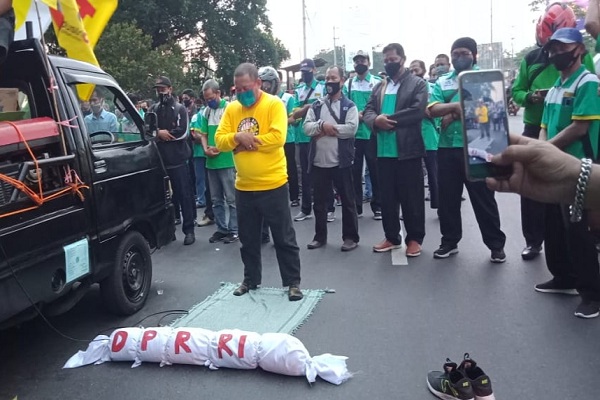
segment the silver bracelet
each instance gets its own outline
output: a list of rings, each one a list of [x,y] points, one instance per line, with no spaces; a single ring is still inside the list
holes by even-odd
[[[576,190],[575,198],[573,204],[569,207],[570,213],[570,223],[576,223],[581,221],[583,213],[585,196],[592,168],[592,160],[584,157],[581,161],[581,168],[577,183]]]

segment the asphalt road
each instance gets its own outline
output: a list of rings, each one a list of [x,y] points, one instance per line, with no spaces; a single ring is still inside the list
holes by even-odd
[[[440,236],[436,213],[427,207],[426,225],[427,231],[422,256],[409,260],[409,265],[392,266],[390,254],[374,254],[370,247],[383,238],[380,221],[373,221],[368,206],[360,223],[360,247],[351,253],[341,253],[341,223],[339,219],[329,225],[329,243],[325,248],[309,251],[305,246],[312,239],[314,220],[295,223],[300,246],[304,288],[335,288],[337,293],[326,295],[313,314],[296,334],[313,355],[329,352],[350,357],[347,364],[356,376],[338,387],[319,380],[311,388],[304,378],[284,377],[261,371],[211,370],[206,368],[179,365],[161,368],[149,363],[132,370],[129,363],[111,363],[71,370],[60,369],[67,359],[88,344],[64,339],[53,332],[39,319],[0,333],[0,399],[83,399],[300,399],[433,399],[425,384],[427,370],[440,368],[447,357],[460,361],[464,352],[468,352],[490,376],[498,399],[596,399],[598,375],[600,368],[600,320],[581,320],[572,316],[579,298],[536,293],[532,286],[549,278],[543,257],[531,262],[521,261],[520,252],[524,244],[521,233],[518,196],[508,194],[497,195],[504,230],[507,234],[507,263],[498,265],[490,263],[488,249],[483,245],[469,201],[462,203],[464,238],[459,245],[460,253],[448,260],[433,260],[432,253],[439,244]],[[146,315],[163,310],[189,308],[217,290],[221,281],[239,282],[243,276],[238,244],[208,244],[213,227],[196,229],[198,242],[194,246],[183,247],[180,239],[154,254],[154,285],[146,307],[137,315],[124,319],[114,317],[103,309],[98,292],[94,291],[66,315],[50,319],[61,332],[76,338],[89,339],[108,327],[132,325]],[[264,285],[277,286],[281,284],[272,245],[264,246]],[[520,129],[520,117],[511,117],[511,130],[518,133]],[[146,321],[146,326],[156,325],[159,316]]]

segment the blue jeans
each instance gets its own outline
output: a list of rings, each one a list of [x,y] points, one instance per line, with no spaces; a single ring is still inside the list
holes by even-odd
[[[235,168],[224,168],[222,169],[208,169],[208,175],[211,194],[216,225],[219,232],[226,234],[233,233],[237,235],[238,231],[237,214],[235,198]],[[228,209],[229,215],[226,214]]]
[[[196,199],[197,203],[204,205],[206,204],[205,191],[205,184],[206,186],[205,177],[205,171],[206,157],[197,157],[192,160],[194,160],[194,164],[196,175],[196,179],[195,183],[196,187]]]

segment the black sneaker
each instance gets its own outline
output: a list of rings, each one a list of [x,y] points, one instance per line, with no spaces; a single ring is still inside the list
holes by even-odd
[[[270,236],[268,235],[263,235],[261,238],[261,242],[262,244],[266,244],[270,243]]]
[[[535,290],[539,292],[546,293],[562,294],[571,295],[578,295],[577,290],[572,286],[564,285],[557,281],[553,277],[553,279],[543,283],[535,285]]]
[[[376,220],[382,220],[382,212],[380,211],[375,211],[374,214],[373,219]]]
[[[447,258],[451,255],[457,254],[458,250],[457,245],[442,244],[438,249],[434,251],[434,258],[439,259]]]
[[[470,359],[469,353],[464,353],[464,359],[458,368],[470,381],[476,400],[495,400],[490,379],[477,364],[474,360]]]
[[[217,243],[223,241],[228,235],[225,233],[224,233],[217,231],[209,238],[209,242],[212,243]]]
[[[298,200],[294,200],[292,201],[291,202],[291,207],[299,207],[300,205],[300,201]]]
[[[175,225],[180,225],[182,222],[183,221],[179,218],[175,218]]]
[[[468,400],[474,400],[474,395],[473,388],[468,378],[463,375],[463,372],[457,369],[457,364],[448,359],[447,360],[443,367],[443,371],[430,371],[427,376],[427,385],[432,394],[441,399],[449,400],[453,399]]]
[[[491,250],[491,254],[490,261],[493,263],[504,263],[506,260],[506,255],[503,249],[494,249],[496,250]]]
[[[596,301],[590,301],[582,300],[578,307],[576,309],[574,315],[581,318],[589,319],[598,317],[600,314],[600,302]]]
[[[226,235],[226,236],[223,240],[224,243],[229,244],[239,241],[239,237],[238,234],[234,233],[230,233]]]

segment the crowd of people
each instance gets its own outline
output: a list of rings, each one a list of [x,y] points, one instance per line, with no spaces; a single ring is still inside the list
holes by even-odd
[[[485,154],[488,162],[513,165],[513,175],[507,179],[491,178],[486,182],[466,179],[463,128],[479,129],[482,138],[489,137],[491,131],[507,131],[506,102],[480,98],[470,110],[461,110],[458,77],[461,72],[477,70],[477,43],[470,36],[455,39],[448,54],[438,54],[428,68],[423,60],[408,61],[403,46],[393,42],[383,48],[385,72],[372,74],[369,53],[359,50],[354,57],[354,71],[347,72],[341,66],[331,65],[324,76],[318,76],[314,60],[306,59],[300,63],[301,82],[289,94],[282,86],[282,75],[273,67],[242,64],[235,71],[232,97],[228,98],[217,80],[207,79],[198,94],[187,88],[177,97],[167,76],[156,79],[157,104],[132,97],[140,113],[151,111],[158,115],[158,145],[171,178],[177,223],[182,225],[185,246],[195,243],[194,227],[217,226],[209,242],[240,243],[245,278],[234,294],[243,295],[261,284],[261,245],[273,240],[284,286],[289,287],[289,300],[301,300],[299,250],[293,224],[315,218],[315,237],[305,246],[312,251],[328,244],[328,222],[335,220],[336,202],[342,213],[341,252],[358,248],[360,221],[364,214],[364,199],[368,197],[373,219],[382,221],[383,240],[373,244],[372,251],[381,253],[403,248],[407,257],[420,257],[425,233],[425,204],[438,211],[441,240],[432,257],[442,260],[457,253],[462,236],[461,204],[465,187],[484,243],[489,250],[491,263],[504,263],[506,235],[502,230],[494,190],[521,192],[522,227],[526,245],[521,255],[525,261],[538,257],[545,242],[546,263],[553,278],[534,287],[542,293],[580,294],[582,300],[574,315],[589,319],[600,315],[600,274],[596,249],[598,218],[589,209],[598,204],[598,167],[576,159],[597,160],[600,123],[598,80],[572,10],[566,4],[551,4],[538,23],[536,34],[538,47],[524,58],[512,88],[513,100],[525,108],[523,136],[511,138],[514,145],[501,155]],[[122,124],[124,119],[106,116],[97,95],[90,100],[89,123]],[[595,38],[600,32],[600,0],[592,0],[585,26]],[[425,174],[430,194],[425,196]],[[403,219],[406,232],[400,231]]]

